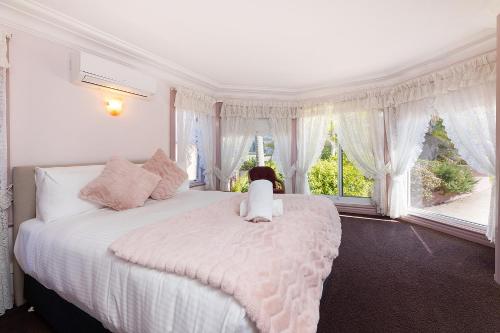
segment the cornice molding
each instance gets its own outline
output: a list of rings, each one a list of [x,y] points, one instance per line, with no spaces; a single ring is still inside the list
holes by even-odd
[[[192,71],[155,54],[136,46],[86,24],[30,0],[5,0],[0,3],[0,17],[2,24],[12,28],[45,38],[81,50],[89,51],[143,70],[174,85],[180,85],[201,90],[221,98],[248,98],[297,100],[337,95],[369,88],[392,85],[438,70],[455,63],[489,51],[496,50],[496,29],[486,30],[468,40],[463,41],[456,47],[443,52],[420,63],[392,70],[389,74],[385,73],[343,82],[328,82],[321,85],[300,87],[291,89],[286,88],[237,86],[222,84]]]
[[[152,53],[74,19],[61,13],[52,10],[33,1],[21,0],[5,0],[0,3],[0,22],[8,27],[50,40],[80,50],[84,50],[142,69],[146,70],[155,76],[166,80],[171,83],[184,85],[212,92],[217,89],[216,84],[208,78],[204,77]]]

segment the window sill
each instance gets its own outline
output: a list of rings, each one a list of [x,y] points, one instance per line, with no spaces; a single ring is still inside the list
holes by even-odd
[[[380,215],[377,211],[376,207],[370,198],[354,197],[344,197],[328,195],[324,196],[331,199],[334,203],[340,213],[346,213],[368,215]]]
[[[434,213],[432,213],[419,209],[412,208],[407,216],[400,218],[399,220],[423,226],[438,231],[487,246],[494,247],[494,245],[485,237],[486,227],[482,225]]]
[[[486,226],[472,222],[463,220],[456,218],[436,213],[431,212],[416,208],[409,208],[409,215],[422,218],[444,224],[450,226],[475,232],[484,234],[486,231]]]
[[[190,181],[189,187],[192,188],[201,187],[205,186],[205,183],[204,182],[196,181]]]

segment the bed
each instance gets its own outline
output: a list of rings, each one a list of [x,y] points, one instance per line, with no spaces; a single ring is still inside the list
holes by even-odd
[[[102,324],[106,330],[124,332],[257,332],[256,326],[248,317],[243,307],[230,295],[192,279],[136,265],[114,256],[107,248],[113,241],[130,231],[225,199],[236,194],[225,192],[203,191],[189,191],[177,194],[174,198],[162,201],[150,200],[142,207],[119,212],[108,209],[104,209],[65,218],[47,224],[35,218],[35,200],[34,167],[20,167],[13,170],[14,196],[14,229],[16,240],[14,250],[16,259],[15,268],[15,298],[18,305],[24,301],[23,274],[28,276],[29,289],[43,289],[29,294],[41,296],[45,292],[52,291],[54,297],[63,299],[82,311],[81,321],[87,314]]]

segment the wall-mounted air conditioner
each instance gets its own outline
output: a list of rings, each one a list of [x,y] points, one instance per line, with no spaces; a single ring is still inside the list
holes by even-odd
[[[151,77],[129,67],[83,52],[72,54],[71,63],[72,80],[76,83],[83,83],[105,88],[142,97],[151,97],[156,91],[156,80]]]

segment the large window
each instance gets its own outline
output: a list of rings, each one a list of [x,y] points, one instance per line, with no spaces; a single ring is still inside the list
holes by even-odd
[[[319,194],[352,197],[370,197],[373,185],[373,180],[366,178],[347,157],[338,143],[331,124],[329,128],[329,134],[324,146],[319,160],[311,169],[309,173],[309,181],[310,189],[313,194]],[[339,156],[341,156],[341,162],[339,164]]]
[[[475,223],[487,226],[492,183],[490,177],[481,174],[472,169],[462,158],[448,136],[442,119],[436,117],[431,120],[421,155],[411,171],[410,200],[412,208],[417,212],[422,212],[437,216]]]
[[[247,192],[249,183],[248,175],[248,171],[254,167],[260,165],[270,166],[274,169],[277,175],[278,179],[283,180],[283,175],[278,172],[276,164],[273,159],[274,147],[274,143],[271,135],[256,135],[249,151],[236,176],[231,179],[230,187],[232,192]]]
[[[347,157],[338,143],[332,125],[330,125],[328,138],[325,143],[319,160],[311,169],[308,176],[311,193],[315,194],[332,195],[342,197],[356,197],[367,198],[371,197],[373,184],[373,180],[365,177]],[[273,137],[269,134],[264,135],[256,135],[249,151],[236,176],[231,179],[231,191],[236,192],[248,192],[248,171],[252,168],[258,165],[264,165],[272,167],[277,173],[278,179],[283,180],[283,175],[277,170],[277,166],[275,160],[273,160],[274,146]],[[342,156],[340,165],[339,162],[339,156]],[[259,159],[259,151],[261,151],[260,157]]]

